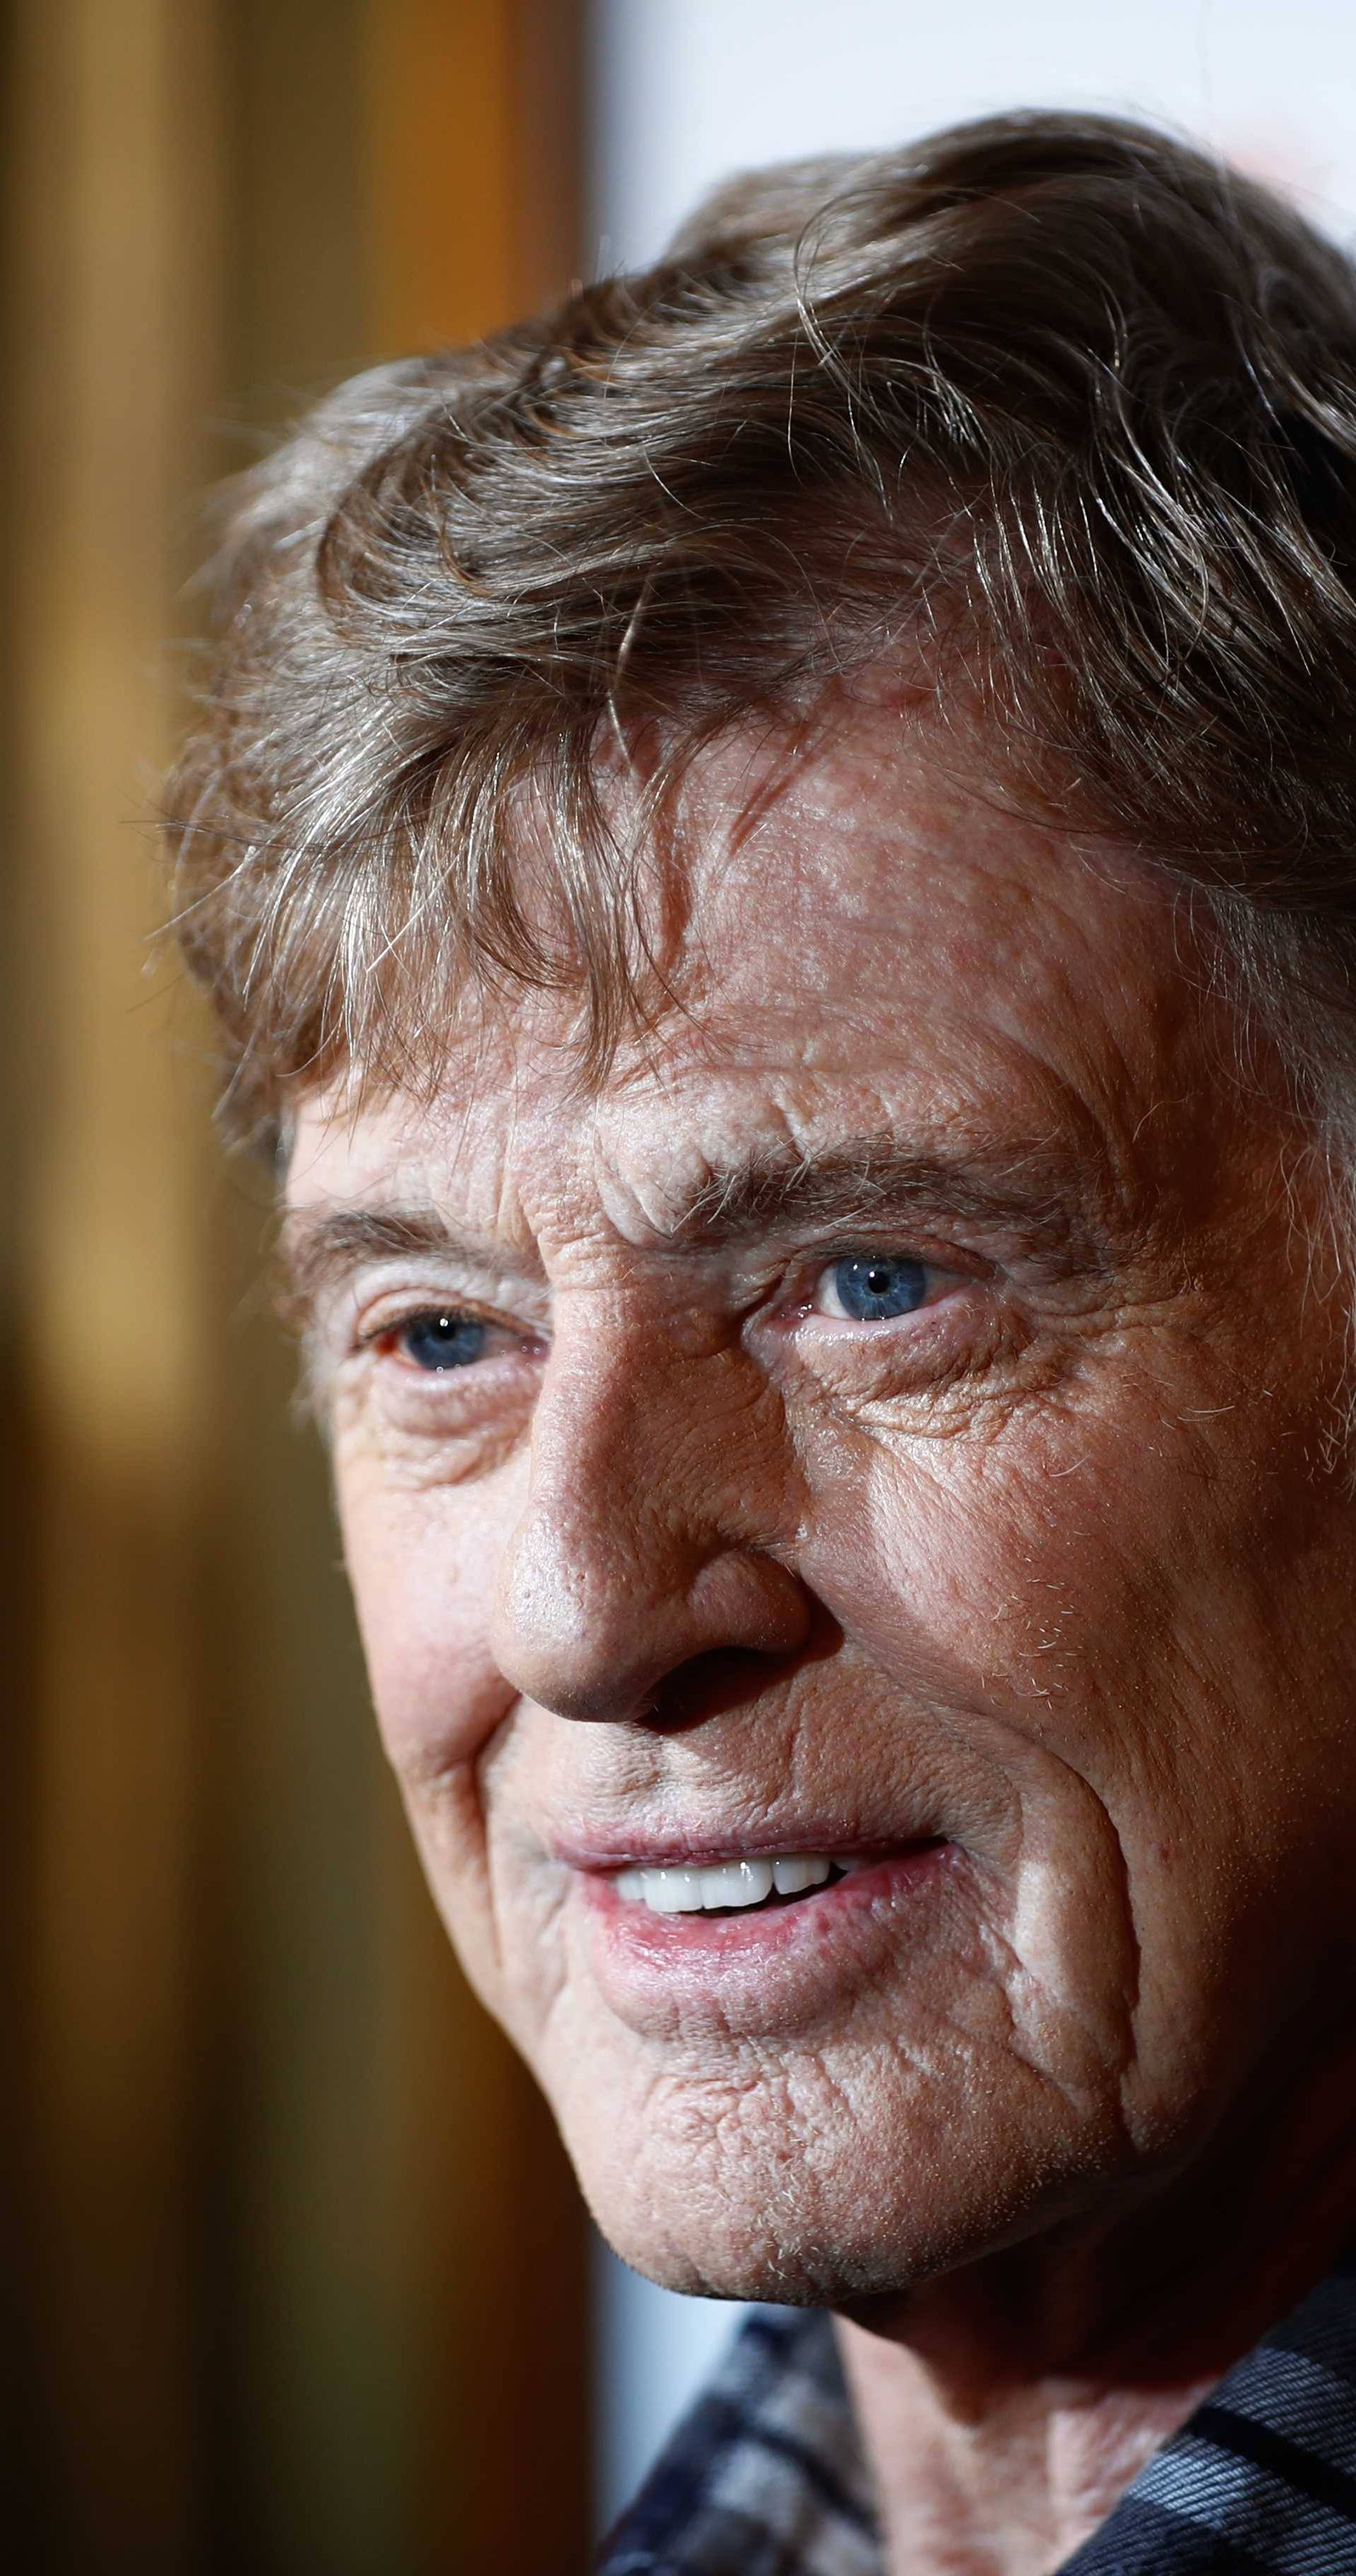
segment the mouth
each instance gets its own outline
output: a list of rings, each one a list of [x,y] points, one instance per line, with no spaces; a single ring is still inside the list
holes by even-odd
[[[615,1872],[610,1883],[622,1905],[640,1905],[659,1915],[692,1914],[721,1915],[778,1909],[797,1904],[866,1864],[804,1853],[728,1859],[684,1865],[638,1866]]]
[[[717,1844],[694,1852],[670,1845],[651,1854],[594,1856],[583,1866],[583,1889],[591,1905],[624,1941],[674,1955],[674,1947],[703,1949],[712,1955],[794,1938],[800,1928],[854,1916],[898,1892],[953,1851],[944,1837],[920,1836],[896,1845],[816,1850],[808,1841],[790,1849],[722,1852]]]
[[[844,2010],[861,1991],[897,1973],[901,1954],[915,1961],[955,1912],[953,1892],[964,1856],[947,1837],[921,1836],[890,1845],[816,1850],[811,1835],[782,1850],[723,1851],[713,1842],[697,1853],[672,1844],[646,1852],[572,1854],[593,1971],[612,2010],[638,2031],[671,2035],[675,2009],[689,2034],[709,2017],[722,2033],[789,2031]]]

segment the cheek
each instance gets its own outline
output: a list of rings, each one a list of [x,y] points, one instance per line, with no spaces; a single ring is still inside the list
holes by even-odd
[[[389,1757],[409,1800],[472,1765],[511,1704],[511,1693],[495,1669],[488,1645],[488,1614],[497,1576],[499,1545],[496,1521],[477,1488],[478,1508],[469,1508],[466,1497],[443,1487],[405,1491],[341,1457],[337,1463],[336,1482],[343,1540],[379,1727]]]
[[[492,1513],[465,1508],[464,1499],[446,1489],[404,1491],[339,1460],[337,1478],[341,1525],[380,1733],[397,1781],[434,1902],[471,1983],[491,2012],[506,2020],[509,1995],[492,1881],[481,1784],[481,1758],[513,1704],[513,1696],[495,1668],[487,1643],[487,1610],[493,1596],[498,1550]]]
[[[1186,1397],[1122,1367],[1104,1387],[1092,1375],[1057,1404],[1000,1420],[990,1435],[855,1440],[852,1468],[819,1479],[804,1572],[849,1636],[928,1705],[1001,1724],[1016,1742],[1047,1746],[1112,1805],[1161,1800],[1177,1784],[1192,1803],[1235,1771],[1240,1738],[1273,1741],[1278,1717],[1293,1726],[1296,1673],[1316,1659],[1333,1694],[1331,1638],[1298,1640],[1285,1605],[1301,1595],[1313,1610],[1315,1549],[1327,1550],[1340,1513],[1332,1490],[1317,1490],[1291,1425],[1257,1418],[1250,1438],[1207,1441],[1168,1408]]]
[[[1165,1394],[1121,1376],[1115,1418],[1100,1415],[1093,1395],[981,1442],[922,1440],[865,1457],[847,1510],[841,1483],[815,1537],[815,1582],[849,1636],[1014,1786],[1023,1817],[1014,1929],[1018,1947],[1069,1992],[1086,1987],[1108,1955],[1106,1927],[1129,1915],[1137,1958],[1123,1962],[1137,1993],[1135,2083],[1146,2112],[1219,2077],[1234,2050],[1246,2054],[1306,1975],[1355,1825],[1351,1757],[1332,1767],[1348,1686],[1320,1607],[1346,1596],[1334,1559],[1350,1558],[1350,1506],[1316,1484],[1294,1429],[1262,1410],[1210,1433],[1169,1415]],[[1305,1603],[1307,1634],[1299,1635],[1286,1603]]]
[[[1077,1488],[1061,1472],[1066,1462],[1046,1441],[1011,1427],[994,1442],[968,1437],[859,1442],[854,1474],[820,1485],[803,1571],[854,1644],[928,1710],[998,1724],[1017,1745],[1042,1742],[1055,1716],[1074,1730],[1065,1758],[1093,1757],[1095,1745],[1078,1741],[1080,1714],[1100,1679],[1121,1669],[1128,1640],[1144,1643],[1145,1580],[1112,1495],[1098,1490],[1085,1432],[1079,1434]],[[1101,1747],[1114,1761],[1114,1738]]]

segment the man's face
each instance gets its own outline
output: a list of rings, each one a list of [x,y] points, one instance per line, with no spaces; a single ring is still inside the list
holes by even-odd
[[[827,2300],[888,2288],[1115,2197],[1200,2150],[1294,2018],[1340,1921],[1340,1875],[1356,1844],[1345,1644],[1354,1524],[1336,1453],[1344,1330],[1309,1167],[1266,1078],[1235,1079],[1225,1009],[1186,968],[1168,899],[1148,881],[938,784],[919,746],[878,706],[784,769],[736,747],[709,758],[689,833],[691,907],[672,1009],[591,1094],[579,1085],[568,1001],[534,995],[455,1046],[436,1102],[303,1103],[289,1188],[352,1574],[381,1723],[436,1897],[472,1976],[540,2077],[601,2223],[627,2258],[678,2287]]]

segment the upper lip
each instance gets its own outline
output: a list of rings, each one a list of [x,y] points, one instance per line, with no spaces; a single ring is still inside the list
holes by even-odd
[[[924,1830],[872,1836],[808,1823],[748,1830],[694,1830],[688,1833],[632,1833],[614,1838],[571,1836],[554,1837],[550,1846],[556,1860],[583,1873],[610,1874],[629,1868],[674,1868],[711,1866],[721,1862],[799,1856],[822,1857],[838,1861],[885,1858],[900,1853],[915,1843],[936,1838]]]

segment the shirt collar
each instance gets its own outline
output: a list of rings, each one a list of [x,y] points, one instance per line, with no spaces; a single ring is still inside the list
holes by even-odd
[[[1356,2576],[1356,2264],[1345,2262],[1231,2371],[1174,2437],[1151,2459],[1101,2529],[1066,2562],[1061,2576],[1207,2576],[1228,2568],[1256,2576]],[[635,2502],[604,2545],[597,2576],[884,2576],[884,2560],[867,2478],[827,2316],[757,2309],[740,2330],[717,2374],[670,2442]]]

